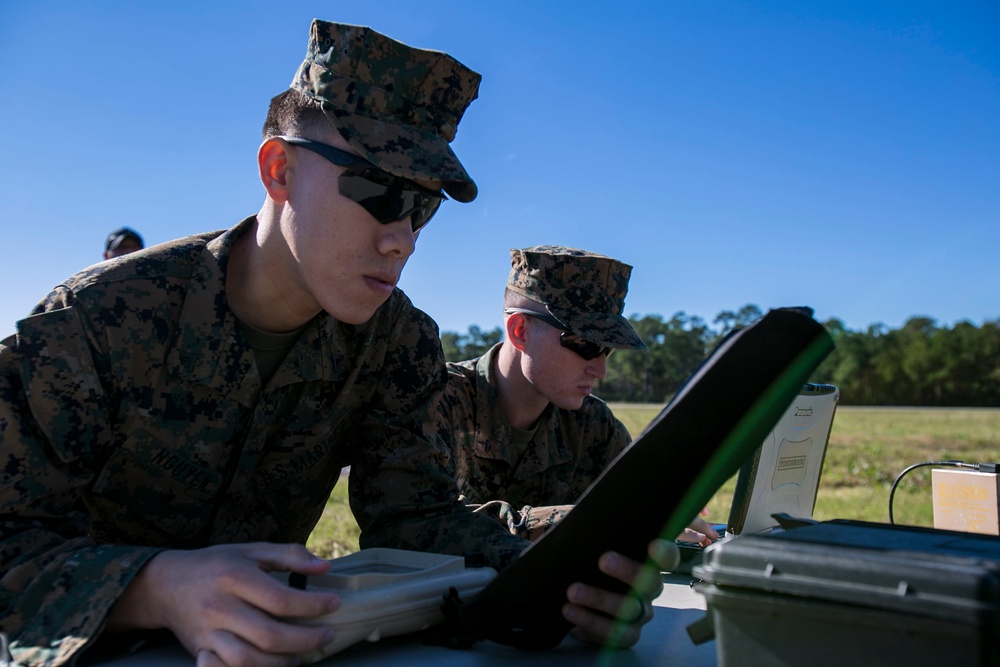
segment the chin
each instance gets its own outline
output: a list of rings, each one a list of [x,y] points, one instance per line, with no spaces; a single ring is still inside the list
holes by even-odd
[[[369,309],[360,309],[356,308],[348,309],[325,309],[327,313],[339,322],[351,325],[360,325],[364,324],[370,320],[378,307]]]
[[[577,398],[567,398],[554,404],[561,409],[573,411],[581,408],[586,397],[579,397]]]

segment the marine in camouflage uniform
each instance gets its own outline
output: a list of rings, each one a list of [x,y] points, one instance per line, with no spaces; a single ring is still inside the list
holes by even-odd
[[[622,315],[631,267],[614,259],[576,249],[554,246],[542,246],[511,251],[512,266],[509,276],[506,303],[529,307],[507,309],[508,338],[477,359],[449,364],[449,382],[439,415],[439,429],[451,445],[456,482],[465,500],[479,512],[493,516],[515,534],[534,540],[566,514],[574,502],[630,442],[629,433],[604,402],[590,394],[569,399],[570,408],[549,402],[529,428],[515,428],[504,411],[504,403],[517,402],[518,396],[508,395],[504,401],[498,367],[503,354],[532,357],[529,347],[515,351],[510,318],[516,316],[541,317],[552,326],[590,343],[592,359],[575,359],[592,378],[603,377],[605,355],[613,348],[646,349],[642,340]],[[533,358],[533,365],[559,363],[549,358]],[[510,372],[520,376],[519,363],[509,364]],[[521,393],[541,390],[537,382],[534,387],[522,387]]]
[[[347,324],[322,311],[286,340],[284,358],[265,365],[226,296],[234,243],[256,228],[253,216],[225,231],[186,238],[93,266],[56,287],[0,346],[0,626],[20,664],[70,664],[99,637],[114,606],[144,565],[163,550],[255,541],[304,543],[317,521],[343,466],[351,466],[350,503],[362,530],[361,545],[480,554],[499,569],[526,546],[490,520],[465,510],[444,467],[448,452],[432,426],[446,374],[435,324],[396,288],[363,324]],[[480,77],[443,53],[414,50],[368,29],[316,21],[312,27],[309,52],[291,88],[324,101],[342,133],[362,155],[392,174],[440,181],[455,199],[471,201],[476,187],[447,145],[465,108],[475,97]],[[397,153],[379,144],[397,142]]]

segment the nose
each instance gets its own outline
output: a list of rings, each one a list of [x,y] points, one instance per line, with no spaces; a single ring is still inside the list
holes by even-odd
[[[380,225],[377,242],[379,252],[384,255],[397,255],[406,260],[414,251],[417,234],[412,229],[410,218],[406,218],[395,222]]]
[[[593,377],[600,379],[604,379],[607,374],[607,369],[606,365],[607,361],[607,355],[603,354],[599,354],[597,357],[589,361],[586,366],[586,372]]]

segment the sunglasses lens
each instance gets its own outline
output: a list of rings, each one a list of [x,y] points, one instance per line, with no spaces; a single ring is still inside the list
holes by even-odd
[[[428,223],[441,205],[443,198],[424,195],[420,194],[423,200],[417,208],[412,212],[412,223],[413,231],[417,231]]]
[[[613,352],[613,348],[606,348],[592,342],[584,340],[573,334],[564,331],[560,338],[560,342],[563,347],[575,353],[584,359],[590,361],[603,354],[609,356]]]
[[[408,187],[405,179],[398,178],[380,171],[368,170],[361,175],[346,169],[339,178],[339,189],[341,194],[362,206],[381,223],[386,224],[398,221],[410,216],[413,232],[427,224],[442,202],[443,198]]]

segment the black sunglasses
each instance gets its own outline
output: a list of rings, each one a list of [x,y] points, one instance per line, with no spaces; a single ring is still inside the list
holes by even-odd
[[[575,353],[584,359],[590,361],[601,355],[609,356],[613,353],[615,348],[602,346],[587,340],[570,331],[556,318],[547,314],[520,308],[505,308],[504,313],[508,315],[518,313],[533,317],[540,320],[561,331],[560,338],[560,345],[565,348]]]
[[[338,182],[340,194],[359,204],[382,224],[388,224],[410,217],[412,229],[415,233],[428,223],[446,197],[443,192],[427,189],[407,179],[385,172],[359,156],[329,145],[300,137],[278,136],[292,145],[300,146],[320,155],[332,163],[347,168],[340,176]]]

